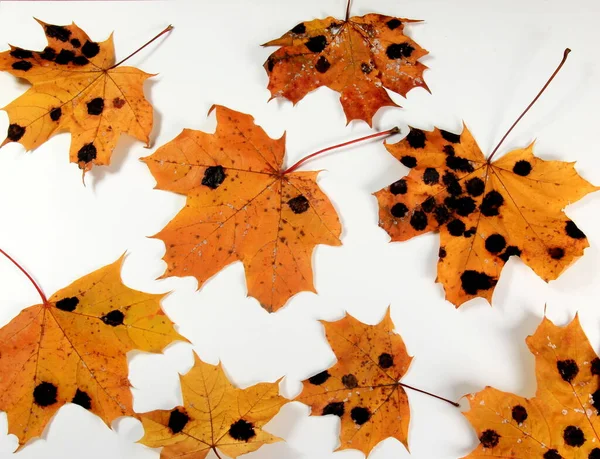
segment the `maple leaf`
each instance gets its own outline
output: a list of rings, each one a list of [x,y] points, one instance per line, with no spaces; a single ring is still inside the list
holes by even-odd
[[[16,435],[21,446],[32,438],[40,435],[57,410],[66,403],[77,404],[102,418],[108,425],[122,415],[134,415],[128,373],[127,352],[134,349],[150,352],[159,352],[174,340],[186,340],[174,330],[171,322],[160,309],[160,296],[134,291],[121,283],[120,268],[122,260],[118,261],[79,279],[69,286],[57,292],[48,301],[29,275],[25,273],[42,295],[43,303],[26,308],[8,324],[0,329],[0,410],[7,411],[9,432]]]
[[[401,337],[393,332],[394,326],[388,309],[385,317],[378,325],[365,325],[349,315],[336,322],[323,322],[327,338],[337,359],[337,363],[327,370],[313,376],[303,383],[303,390],[296,400],[310,405],[313,415],[335,415],[341,418],[341,441],[340,450],[352,448],[360,450],[367,455],[381,441],[389,437],[397,438],[408,450],[408,431],[410,416],[408,400],[404,387],[410,388],[458,406],[458,404],[399,382],[407,371],[412,360],[408,353]]]
[[[27,50],[11,46],[11,50],[0,53],[0,69],[29,82],[32,86],[27,92],[3,108],[7,113],[10,121],[7,137],[2,145],[12,142],[20,142],[28,151],[36,148],[55,134],[64,131],[71,131],[70,161],[78,164],[84,172],[90,170],[93,165],[107,165],[121,133],[128,134],[148,144],[153,118],[152,107],[144,97],[143,84],[151,75],[132,67],[118,67],[126,59],[116,64],[112,34],[106,41],[99,43],[92,41],[84,31],[74,24],[67,26],[52,25],[38,21],[44,29],[49,45],[41,52]],[[169,30],[168,28],[144,46],[144,47]]]
[[[233,261],[242,261],[245,267],[249,294],[257,299],[270,313],[282,307],[289,298],[300,291],[314,291],[311,257],[316,244],[340,245],[341,225],[332,204],[316,183],[318,172],[293,172],[306,159],[336,147],[332,147],[310,155],[286,170],[281,170],[285,148],[285,135],[274,141],[259,127],[255,125],[252,117],[221,106],[216,106],[217,128],[214,134],[186,129],[176,138],[145,159],[157,182],[157,188],[187,195],[186,206],[164,229],[154,236],[165,241],[167,269],[165,276],[195,276],[200,285]],[[343,144],[398,132],[394,129]]]
[[[280,439],[261,429],[278,413],[280,407],[288,401],[279,395],[278,383],[262,383],[243,389],[236,388],[228,380],[220,364],[216,366],[204,363],[195,355],[195,365],[186,375],[180,376],[184,405],[167,411],[159,410],[141,414],[145,435],[139,442],[151,447],[164,447],[161,453],[161,459],[188,457],[204,459],[211,450],[219,457],[218,449],[233,458],[259,449],[262,445],[280,441]]]
[[[376,14],[370,14],[360,17],[349,17],[349,1],[345,21],[330,17],[300,23],[278,39],[270,41],[262,46],[281,46],[263,64],[269,76],[269,89],[273,97],[284,97],[295,104],[312,90],[325,86],[340,93],[340,99],[348,122],[357,119],[365,120],[371,127],[373,117],[380,108],[386,106],[397,106],[389,96],[385,87],[405,97],[409,90],[419,86],[429,90],[423,79],[423,72],[427,67],[418,60],[428,53],[403,33],[405,24],[419,21]]]
[[[582,254],[588,243],[585,234],[563,212],[564,207],[599,189],[579,176],[572,163],[539,159],[533,155],[533,144],[526,148],[512,151],[494,162],[490,162],[501,142],[487,160],[465,126],[461,135],[437,129],[431,132],[412,128],[405,139],[395,144],[386,144],[386,148],[404,165],[411,169],[408,175],[376,193],[379,204],[379,225],[387,231],[393,241],[403,241],[431,231],[440,231],[440,243],[437,281],[443,284],[447,299],[458,307],[470,299],[481,296],[490,302],[502,269],[511,256],[518,256],[546,282],[555,279]]]
[[[529,399],[488,387],[478,393],[469,395],[470,411],[463,413],[476,430],[481,444],[465,458],[479,458],[568,459],[600,459],[600,438],[597,433],[600,428],[598,413],[600,409],[600,360],[592,348],[576,316],[570,324],[564,327],[557,327],[545,317],[533,336],[528,337],[526,342],[535,359],[537,389],[535,397]]]

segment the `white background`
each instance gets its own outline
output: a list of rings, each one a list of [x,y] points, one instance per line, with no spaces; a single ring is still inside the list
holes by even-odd
[[[0,150],[0,246],[19,260],[49,294],[128,252],[123,269],[125,284],[145,292],[173,292],[162,302],[166,312],[193,345],[173,344],[161,355],[130,355],[135,410],[168,409],[182,402],[177,375],[190,369],[192,347],[206,362],[222,361],[230,378],[240,387],[285,376],[281,392],[291,398],[300,391],[300,382],[335,362],[318,319],[337,320],[347,311],[366,323],[378,323],[390,303],[395,324],[415,361],[403,381],[453,399],[488,385],[529,397],[535,393],[534,362],[523,340],[535,330],[545,311],[556,323],[565,324],[578,312],[595,349],[600,349],[600,269],[600,195],[590,195],[566,210],[588,236],[592,247],[558,280],[546,285],[516,257],[510,260],[495,291],[493,309],[484,300],[474,300],[457,310],[444,300],[441,285],[434,284],[439,236],[431,234],[403,243],[390,244],[387,234],[377,226],[377,202],[371,194],[408,172],[377,141],[349,148],[314,160],[304,168],[325,169],[318,180],[338,211],[344,227],[341,248],[319,246],[313,255],[317,294],[299,293],[280,312],[270,315],[247,295],[242,264],[228,266],[197,292],[195,278],[153,280],[165,270],[163,242],[149,238],[178,213],[186,198],[153,189],[155,181],[139,158],[151,154],[141,143],[122,137],[110,167],[93,169],[82,186],[80,169],[68,162],[69,135],[63,133],[27,155],[17,143]],[[404,109],[383,109],[375,118],[374,129],[411,125],[424,129],[441,128],[458,133],[464,118],[484,152],[488,153],[555,68],[566,46],[573,48],[567,65],[541,100],[509,138],[499,154],[537,139],[536,152],[540,157],[576,161],[581,176],[600,185],[599,110],[600,105],[599,4],[596,0],[561,1],[555,0],[355,0],[353,15],[375,12],[426,20],[407,28],[408,34],[432,53],[422,60],[431,68],[424,76],[433,94],[417,88],[406,98],[391,94]],[[9,43],[34,50],[44,48],[44,33],[31,16],[56,24],[76,22],[98,41],[114,30],[118,58],[124,57],[171,22],[176,27],[170,36],[128,61],[149,73],[159,73],[145,88],[155,110],[154,147],[167,143],[185,127],[212,131],[216,122],[205,114],[214,102],[252,114],[273,138],[287,131],[288,165],[314,150],[373,132],[361,121],[347,126],[337,94],[324,87],[309,95],[295,107],[287,101],[268,102],[267,77],[262,65],[272,50],[257,46],[284,33],[299,22],[329,15],[343,16],[345,0],[208,0],[143,3],[0,2],[0,50]],[[158,459],[159,452],[135,443],[142,435],[141,423],[131,418],[121,419],[109,430],[101,420],[77,406],[62,407],[43,437],[17,453],[16,458],[117,458]],[[397,440],[386,440],[373,450],[370,459],[455,459],[468,453],[478,441],[458,409],[418,393],[411,393],[410,455]],[[336,452],[339,421],[333,416],[309,418],[306,406],[295,403],[286,405],[268,426],[271,432],[287,440],[246,456],[250,459],[361,459],[359,451]],[[39,302],[35,290],[8,261],[0,259],[0,324],[7,323],[25,307]],[[7,74],[0,74],[0,107],[5,105],[28,88]],[[0,457],[10,457],[17,440],[7,434],[6,415],[0,415]],[[0,111],[0,133],[7,132],[8,118]]]

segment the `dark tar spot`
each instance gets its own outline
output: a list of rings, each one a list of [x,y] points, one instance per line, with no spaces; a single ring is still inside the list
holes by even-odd
[[[465,183],[467,192],[472,196],[477,197],[483,194],[485,190],[485,183],[481,178],[475,177],[470,179]]]
[[[295,214],[301,214],[305,212],[309,209],[309,202],[307,198],[303,195],[299,195],[289,200],[287,203],[291,209]]]
[[[597,389],[592,395],[592,404],[596,409],[599,413],[600,411],[600,389]]]
[[[502,251],[506,246],[506,240],[502,235],[498,234],[493,234],[486,238],[485,243],[485,247],[487,251],[493,254],[496,254]]]
[[[600,359],[596,357],[592,360],[590,370],[593,376],[594,375],[600,375]]]
[[[304,23],[300,23],[295,26],[295,27],[291,29],[291,32],[295,34],[304,34],[306,31],[306,27]]]
[[[421,208],[424,212],[428,213],[432,212],[434,208],[436,203],[434,198],[431,196],[421,203]]]
[[[584,233],[579,229],[573,221],[569,220],[570,221],[567,221],[565,226],[565,230],[568,236],[575,239],[582,239],[586,237]]]
[[[313,385],[321,385],[327,381],[330,377],[330,375],[328,371],[327,370],[322,372],[315,375],[308,379],[309,383]]]
[[[552,259],[559,260],[563,258],[565,254],[565,250],[559,247],[553,247],[548,249],[548,253]]]
[[[421,211],[415,211],[411,217],[410,222],[410,224],[415,230],[420,231],[424,230],[427,226],[428,222],[427,217],[425,213]]]
[[[327,41],[325,35],[319,35],[310,38],[305,44],[305,45],[310,51],[314,53],[318,53],[324,50],[327,45]]]
[[[60,65],[67,65],[75,58],[75,54],[70,50],[62,49],[55,59],[55,62]]]
[[[32,64],[30,62],[26,61],[22,60],[24,61],[18,61],[12,64],[12,68],[15,70],[26,71],[30,70],[32,68]]]
[[[389,59],[396,59],[407,58],[411,56],[415,48],[408,43],[401,43],[399,44],[392,44],[388,46],[386,50],[386,54]]]
[[[271,57],[269,57],[269,59],[267,61],[267,68],[269,72],[272,72],[275,64],[275,60]]]
[[[331,402],[323,408],[322,413],[322,415],[334,415],[340,417],[342,417],[345,411],[344,404],[344,402]]]
[[[563,438],[565,442],[568,446],[580,447],[584,444],[586,440],[583,431],[578,427],[570,425],[566,427],[563,432]]]
[[[393,358],[393,356],[388,353],[382,353],[378,358],[378,362],[380,367],[384,369],[386,369],[392,367],[394,363]]]
[[[531,164],[527,161],[523,160],[519,160],[521,161],[517,161],[513,167],[513,172],[518,175],[521,176],[527,176],[531,172],[532,168]]]
[[[358,385],[358,381],[355,375],[351,374],[347,374],[342,377],[342,382],[346,388],[351,389],[355,389]]]
[[[512,416],[513,420],[519,424],[523,423],[528,417],[528,415],[527,411],[524,406],[519,405],[517,405],[512,408]]]
[[[479,439],[484,448],[492,448],[498,445],[500,436],[496,431],[489,429],[482,433]]]
[[[33,393],[34,401],[38,406],[44,407],[52,405],[57,402],[57,388],[54,384],[47,382],[42,382],[36,386]]]
[[[550,449],[543,455],[543,459],[563,459],[556,449]]]
[[[89,39],[83,46],[81,52],[82,50],[83,55],[89,59],[94,57],[99,54],[100,50],[100,48],[98,44],[94,42],[90,42]]]
[[[93,143],[90,143],[83,146],[78,152],[78,161],[81,162],[88,163],[95,159],[97,155],[97,150]]]
[[[14,141],[14,142],[18,141],[22,138],[26,131],[26,128],[21,126],[17,124],[10,124],[8,130],[7,136],[10,141]]]
[[[218,188],[222,184],[226,177],[226,175],[223,167],[219,165],[215,166],[210,166],[206,168],[201,184],[210,188],[214,190]]]
[[[438,257],[442,259],[446,257],[447,255],[447,253],[444,247],[440,247],[438,254]]]
[[[478,291],[483,290],[488,290],[497,284],[497,280],[488,275],[484,273],[472,270],[467,270],[462,273],[461,278],[461,284],[464,291],[468,294],[472,295],[476,295]]]
[[[89,61],[86,57],[82,56],[76,56],[73,60],[73,64],[79,66],[83,66],[88,64],[89,62]]]
[[[412,128],[406,137],[407,142],[409,143],[410,147],[417,149],[418,148],[424,148],[426,140],[426,136],[423,130]]]
[[[434,168],[428,167],[430,168],[426,168],[423,174],[423,180],[425,184],[430,185],[437,184],[439,181],[440,175],[438,171]]]
[[[456,156],[446,156],[446,165],[451,169],[456,171],[467,172],[473,172],[474,168],[470,162],[465,158],[460,157]]]
[[[399,160],[405,166],[409,168],[413,168],[417,166],[417,161],[415,157],[406,155]]]
[[[176,434],[182,432],[189,420],[189,416],[184,412],[176,408],[171,412],[169,417],[168,426],[172,433]]]
[[[402,203],[395,203],[390,210],[390,212],[394,217],[399,218],[403,218],[406,214],[408,211],[408,209],[406,205]]]
[[[368,74],[372,72],[373,68],[370,64],[366,63],[363,62],[361,65],[361,71],[366,74]]]
[[[407,184],[405,179],[400,179],[390,185],[390,192],[395,195],[402,194],[406,194],[407,190]]]
[[[53,48],[49,47],[46,47],[42,53],[40,53],[40,58],[44,59],[42,60],[53,61],[56,57],[56,52]]]
[[[72,403],[80,406],[88,410],[91,409],[91,399],[87,393],[79,389],[78,388],[74,397],[71,402]]]
[[[106,324],[115,327],[123,324],[124,316],[124,314],[119,310],[113,310],[108,313],[102,317],[101,318],[102,321]]]
[[[396,18],[392,18],[394,19],[389,20],[386,24],[390,30],[394,30],[402,25],[401,21]]]
[[[52,121],[57,121],[61,118],[62,114],[62,109],[59,107],[55,108],[50,111],[50,117]]]
[[[442,138],[449,142],[456,144],[456,143],[460,143],[461,138],[460,134],[455,134],[444,130],[440,130],[440,135],[441,133]]]
[[[443,183],[446,187],[447,191],[450,195],[455,196],[462,194],[462,188],[456,175],[450,172],[446,172],[442,178]],[[454,207],[449,205],[452,209]]]
[[[518,247],[514,246],[508,246],[504,252],[498,257],[501,259],[505,262],[507,262],[510,257],[513,256],[519,256],[521,255],[521,251]]]
[[[354,422],[358,425],[362,425],[366,423],[371,417],[371,413],[370,412],[367,408],[361,407],[354,407],[351,411],[351,417]]]
[[[572,359],[568,359],[562,360],[557,361],[557,369],[560,375],[563,380],[570,383],[577,375],[579,373],[579,369],[577,363]]]
[[[468,238],[474,235],[476,231],[476,229],[475,227],[471,227],[471,228],[463,233],[463,237]]]
[[[56,307],[61,310],[65,311],[70,312],[74,311],[79,303],[79,299],[76,297],[68,297],[62,299],[57,302],[56,303]]]
[[[229,435],[236,440],[248,442],[252,438],[256,436],[253,424],[243,419],[240,419],[231,425],[229,431]]]
[[[457,198],[455,202],[455,207],[457,214],[461,216],[465,216],[465,217],[469,215],[475,210],[476,206],[475,201],[469,196],[465,197]]]
[[[450,216],[450,212],[446,206],[442,204],[437,206],[434,211],[434,217],[439,225],[441,225],[445,223],[449,220]]]
[[[455,150],[453,146],[451,145],[445,145],[443,148],[444,153],[448,156],[455,156]]]
[[[589,453],[588,458],[589,459],[600,459],[600,448],[595,448]]]
[[[62,26],[52,25],[46,25],[45,30],[47,37],[53,38],[62,42],[67,42],[72,34],[72,32],[66,28]]]
[[[94,99],[87,103],[87,110],[88,114],[93,115],[97,115],[95,116],[102,114],[102,113],[104,109],[104,102],[103,98],[97,97],[99,98],[94,98]]]
[[[492,190],[485,195],[482,201],[481,208],[481,212],[484,216],[488,217],[495,216],[499,215],[499,210],[500,206],[504,203],[504,199],[502,195],[498,192],[496,190]]]
[[[31,51],[22,49],[20,48],[16,48],[10,52],[11,56],[17,59],[28,59],[33,57],[33,53]]]
[[[320,73],[325,73],[329,69],[331,65],[330,63],[325,56],[320,56],[315,65],[315,69]]]
[[[459,219],[455,219],[448,223],[447,228],[450,234],[451,235],[457,237],[462,236],[466,228],[465,224]]]
[[[81,43],[79,39],[75,38],[70,40],[71,45],[75,48],[79,48],[81,47]]]

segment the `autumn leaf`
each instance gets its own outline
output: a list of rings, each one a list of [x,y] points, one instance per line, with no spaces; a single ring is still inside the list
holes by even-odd
[[[7,113],[10,121],[7,137],[2,145],[12,142],[19,142],[28,150],[34,149],[59,132],[70,131],[72,135],[70,151],[70,161],[78,164],[84,172],[90,170],[93,165],[107,165],[121,134],[128,134],[148,144],[153,118],[152,107],[144,97],[143,86],[146,79],[152,76],[136,68],[119,66],[124,60],[116,64],[112,34],[106,41],[99,43],[92,41],[84,31],[74,24],[67,26],[50,25],[39,21],[45,32],[49,45],[41,52],[27,50],[11,46],[11,50],[0,54],[0,70],[9,72],[16,77],[26,79],[32,86],[27,92],[3,108]],[[167,32],[169,27],[154,39]]]
[[[412,387],[400,382],[410,366],[412,358],[408,353],[401,337],[393,331],[394,327],[388,308],[385,318],[377,325],[365,325],[349,315],[336,322],[323,322],[327,338],[337,359],[337,363],[327,370],[313,376],[303,383],[303,392],[295,399],[310,406],[313,415],[335,415],[341,418],[341,444],[339,449],[358,449],[367,455],[380,442],[389,437],[397,438],[408,450],[408,433],[410,414],[408,399],[404,386],[459,406],[455,403]]]
[[[512,151],[492,163],[491,158],[486,159],[466,126],[460,135],[437,129],[431,132],[414,129],[401,141],[395,144],[386,144],[386,148],[405,166],[411,169],[408,175],[376,193],[379,204],[379,223],[395,241],[403,241],[431,231],[440,231],[440,243],[437,281],[443,285],[447,299],[458,307],[472,298],[481,297],[491,302],[493,292],[505,264],[511,256],[518,256],[546,282],[555,279],[582,254],[588,244],[586,236],[563,212],[564,207],[599,189],[579,176],[573,163],[538,159],[533,153],[533,144],[526,148]]]
[[[471,408],[465,415],[477,432],[481,444],[465,458],[479,458],[568,459],[600,459],[600,438],[597,433],[600,428],[598,413],[600,409],[600,360],[592,348],[577,317],[566,327],[557,327],[545,317],[533,336],[527,337],[527,345],[535,357],[535,367],[537,382],[536,396],[529,399],[489,387],[468,397]]]
[[[228,380],[220,364],[215,366],[203,362],[195,355],[195,366],[185,375],[180,377],[183,395],[184,406],[178,406],[171,410],[158,410],[140,415],[146,434],[139,442],[151,447],[164,447],[161,453],[160,459],[188,457],[196,459],[204,459],[212,449],[219,458],[218,450],[232,458],[260,449],[262,445],[280,441],[280,439],[263,430],[263,426],[272,419],[287,400],[279,395],[278,383],[262,383],[243,389],[234,387]]]
[[[122,284],[120,277],[121,259],[76,281],[47,300],[37,285],[44,302],[25,309],[0,331],[0,410],[7,411],[9,432],[18,436],[20,446],[41,433],[58,409],[67,403],[77,404],[102,418],[108,425],[118,417],[133,414],[126,352],[135,349],[150,352],[159,352],[174,340],[186,340],[174,330],[171,322],[160,309],[160,296],[135,291]]]
[[[165,242],[167,268],[165,276],[195,276],[200,285],[229,264],[238,260],[244,262],[249,294],[255,297],[268,312],[279,310],[291,296],[301,291],[314,291],[311,261],[313,249],[317,244],[340,245],[341,225],[332,204],[316,183],[318,172],[293,172],[301,163],[314,156],[337,147],[332,147],[310,155],[286,170],[282,170],[285,148],[285,135],[275,141],[254,123],[253,117],[216,105],[217,128],[214,134],[186,129],[179,136],[144,159],[157,181],[157,188],[187,195],[185,208],[156,236]],[[343,144],[398,132],[394,129]]]
[[[262,46],[281,46],[263,64],[269,76],[269,89],[273,98],[282,97],[296,103],[312,90],[325,86],[340,93],[340,99],[348,122],[355,119],[362,119],[372,126],[372,118],[382,106],[397,106],[389,96],[386,88],[404,96],[416,86],[428,89],[423,79],[423,72],[427,67],[418,60],[428,53],[403,33],[405,24],[419,21],[376,14],[369,14],[359,17],[349,17],[348,10],[344,21],[330,17],[300,23],[278,39],[270,41]]]

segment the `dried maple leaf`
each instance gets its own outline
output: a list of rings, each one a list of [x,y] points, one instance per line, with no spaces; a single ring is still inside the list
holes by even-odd
[[[417,61],[428,53],[404,34],[404,24],[420,21],[374,14],[370,14],[360,17],[349,17],[349,1],[345,21],[330,17],[300,23],[280,38],[267,43],[262,46],[282,46],[263,64],[269,75],[269,89],[273,97],[284,97],[295,104],[311,91],[325,85],[338,93],[348,122],[355,119],[362,119],[372,126],[372,118],[382,106],[397,106],[387,94],[385,87],[404,96],[413,88],[422,87],[428,90],[422,76],[426,66]]]
[[[140,415],[146,434],[139,442],[151,447],[164,447],[161,453],[161,459],[189,457],[196,459],[204,459],[211,450],[220,458],[218,450],[233,458],[259,449],[263,445],[281,440],[261,429],[272,419],[287,400],[279,395],[278,383],[262,383],[243,389],[236,388],[228,380],[220,364],[215,366],[203,362],[195,355],[195,366],[185,375],[180,377],[182,388],[184,404],[168,411],[158,410]]]
[[[408,450],[408,432],[410,413],[407,395],[402,387],[407,387],[440,399],[457,406],[458,404],[399,382],[410,366],[412,358],[408,353],[401,337],[393,332],[394,326],[388,309],[385,318],[375,326],[363,324],[349,315],[336,322],[322,322],[325,328],[327,338],[337,359],[337,363],[332,367],[304,381],[302,393],[295,399],[309,405],[314,415],[335,415],[341,418],[341,444],[339,449],[358,449],[367,455],[381,441],[389,437],[397,438]]]
[[[102,43],[93,42],[84,31],[74,24],[67,26],[51,25],[38,21],[44,29],[49,44],[41,53],[11,46],[11,50],[0,53],[0,69],[29,82],[32,86],[27,92],[2,109],[8,113],[10,123],[6,140],[2,145],[12,142],[19,142],[28,150],[34,149],[60,131],[70,131],[72,135],[69,159],[86,172],[94,165],[107,165],[121,133],[128,134],[148,144],[153,118],[152,107],[144,97],[143,86],[146,79],[152,76],[134,67],[118,67],[126,59],[116,64],[112,35]],[[169,27],[150,42],[167,32]]]
[[[431,231],[440,231],[440,244],[437,281],[443,284],[447,299],[457,306],[475,297],[482,297],[491,302],[492,294],[503,267],[511,256],[518,256],[545,281],[556,279],[566,267],[583,254],[588,242],[583,232],[562,212],[565,206],[598,189],[579,176],[572,163],[542,160],[533,155],[533,146],[512,151],[493,163],[491,159],[498,146],[487,161],[466,126],[461,135],[435,129],[432,133],[413,128],[405,139],[395,144],[387,144],[386,148],[405,166],[411,168],[410,174],[376,193],[379,204],[379,223],[390,235],[393,241],[403,241]]]
[[[200,285],[230,263],[239,260],[245,265],[249,294],[258,299],[262,306],[270,312],[276,311],[292,296],[301,291],[314,291],[311,257],[316,244],[340,245],[341,225],[332,204],[316,183],[318,172],[292,172],[307,159],[335,147],[323,150],[307,157],[285,171],[281,169],[284,158],[285,136],[273,141],[260,127],[255,125],[252,117],[221,106],[216,106],[217,128],[214,134],[186,129],[179,136],[144,159],[157,181],[157,188],[187,195],[186,207],[155,237],[162,239],[166,246],[167,275],[196,277]],[[357,140],[398,132],[391,130]]]
[[[469,395],[471,409],[464,414],[476,430],[480,444],[467,458],[569,459],[600,459],[600,422],[598,416],[600,408],[600,360],[592,348],[576,317],[567,327],[557,327],[545,317],[533,336],[527,337],[527,344],[536,361],[537,390],[534,398],[529,399],[488,387],[478,393]]]
[[[150,352],[159,352],[174,340],[186,340],[174,331],[171,321],[160,310],[160,296],[135,291],[123,285],[120,278],[120,268],[122,259],[79,279],[69,286],[57,292],[48,301],[28,273],[44,302],[25,309],[7,325],[0,329],[0,410],[7,411],[9,432],[17,436],[21,445],[34,437],[39,436],[58,409],[66,403],[75,403],[99,416],[108,424],[120,416],[133,414],[126,352],[135,349]]]

